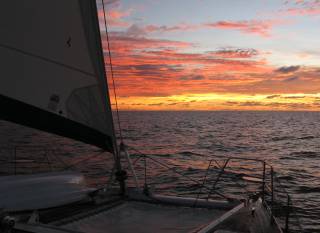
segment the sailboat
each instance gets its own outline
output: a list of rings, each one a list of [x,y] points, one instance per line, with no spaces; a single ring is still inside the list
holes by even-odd
[[[266,181],[262,180],[264,191],[241,200],[232,199],[216,200],[209,198],[188,198],[156,194],[146,187],[129,187],[126,183],[127,173],[122,165],[120,155],[124,153],[130,162],[130,157],[124,145],[119,148],[116,139],[106,77],[105,65],[97,12],[96,0],[31,0],[25,1],[11,0],[0,3],[0,54],[1,68],[0,91],[0,118],[9,121],[36,129],[73,139],[101,148],[112,155],[115,165],[115,175],[119,185],[110,191],[106,189],[95,189],[86,187],[82,174],[66,171],[28,175],[0,176],[0,232],[57,233],[85,232],[89,233],[108,232],[194,232],[203,233],[207,232],[224,233],[238,232],[263,233],[279,233],[283,232],[264,198]],[[226,168],[227,162],[218,175],[218,179]]]

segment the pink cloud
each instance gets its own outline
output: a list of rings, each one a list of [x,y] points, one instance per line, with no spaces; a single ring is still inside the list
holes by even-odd
[[[302,16],[305,15],[319,15],[320,13],[320,8],[307,8],[303,9],[299,8],[290,8],[286,10],[286,13],[289,15],[297,16],[298,15]]]
[[[316,0],[297,0],[289,1],[289,0],[285,2],[285,5],[289,5],[293,6],[282,11],[280,12],[285,14],[295,16],[314,15],[319,15],[320,13],[320,1]]]
[[[110,18],[115,19],[119,19],[127,16],[130,15],[130,10],[124,11],[114,10],[110,10],[108,13]]]
[[[107,21],[108,25],[118,27],[128,27],[130,24],[123,19],[131,14],[131,10],[121,11],[116,9],[112,9],[106,12]],[[101,20],[104,18],[104,14],[103,9],[99,9],[98,12],[99,19]]]
[[[270,37],[271,35],[271,31],[274,25],[279,24],[280,22],[273,20],[264,20],[266,21],[258,20],[247,20],[243,21],[220,21],[211,23],[207,23],[204,25],[210,28],[214,28],[230,30],[238,30],[243,33],[249,34],[253,34],[258,35],[264,37]]]
[[[196,25],[188,24],[182,23],[184,24],[180,24],[172,26],[165,26],[147,25],[145,28],[146,31],[149,32],[156,32],[154,31],[161,32],[180,31],[185,31],[194,30],[200,28],[200,25]]]

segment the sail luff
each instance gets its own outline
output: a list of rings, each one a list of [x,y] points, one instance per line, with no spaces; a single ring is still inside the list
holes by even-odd
[[[105,110],[105,112],[109,114],[108,118],[114,119],[113,118],[113,117],[110,98],[109,89],[107,79],[107,75],[105,65],[105,60],[102,43],[102,38],[99,24],[98,9],[96,0],[86,1],[88,0],[81,0],[85,2],[90,2],[90,7],[92,14],[91,20],[93,21],[91,25],[93,28],[94,33],[95,31],[95,41],[92,43],[96,45],[98,57],[94,57],[91,59],[96,59],[99,63],[97,69],[99,73],[98,77],[100,77],[100,85],[102,89],[102,92],[106,94],[103,98]],[[111,123],[112,133],[113,147],[115,156],[116,155],[118,155],[118,149],[114,123],[112,119]]]

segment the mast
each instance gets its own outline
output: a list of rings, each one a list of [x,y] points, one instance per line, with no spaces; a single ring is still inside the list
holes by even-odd
[[[103,51],[101,34],[99,24],[99,22],[97,4],[96,0],[91,0],[93,9],[92,10],[94,17],[94,25],[97,36],[97,45],[99,48],[99,60],[102,62],[101,67],[104,79],[104,85],[105,91],[107,94],[106,96],[110,97],[105,66],[106,63]],[[112,121],[113,142],[114,142],[113,146],[114,150],[113,154],[115,159],[116,169],[117,170],[116,174],[118,181],[119,181],[122,194],[125,194],[126,190],[125,183],[126,175],[126,171],[122,170],[121,161],[120,149],[118,147],[117,138],[116,136],[114,122]],[[111,103],[110,98],[106,98],[108,111],[112,113]],[[105,27],[107,27],[107,25],[105,21]],[[104,3],[102,0],[102,4],[105,4]],[[106,34],[107,32],[107,28],[106,29]],[[103,5],[103,9],[104,9],[104,5]],[[112,119],[114,119],[113,116]]]

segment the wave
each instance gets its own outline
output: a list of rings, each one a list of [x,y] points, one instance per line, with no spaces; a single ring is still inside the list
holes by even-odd
[[[320,193],[320,187],[314,187],[304,186],[300,186],[297,191],[303,193]]]
[[[273,141],[277,141],[290,140],[297,139],[295,137],[291,136],[279,136],[281,137],[275,136],[277,137],[272,137],[271,140]]]
[[[298,138],[300,140],[306,140],[310,139],[314,139],[317,137],[311,136],[306,136]]]
[[[200,154],[189,151],[182,151],[184,152],[180,152],[177,154],[190,157],[191,156],[203,156]]]
[[[297,151],[299,152],[294,152],[290,153],[290,156],[298,156],[304,158],[315,158],[319,157],[319,152],[309,151]]]
[[[285,176],[278,176],[277,178],[281,180],[290,181],[296,179],[294,177],[287,175],[283,175]]]

